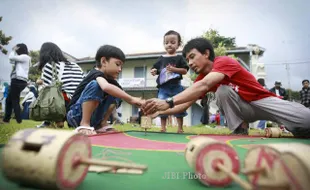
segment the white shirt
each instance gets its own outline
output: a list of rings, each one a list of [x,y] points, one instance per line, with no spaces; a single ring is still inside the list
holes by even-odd
[[[36,99],[33,92],[29,91],[26,95],[21,103],[22,104],[25,102],[32,102],[36,100]]]
[[[19,55],[14,51],[12,51],[9,56],[10,63],[13,64],[14,64],[14,68],[11,74],[11,79],[17,79],[27,81],[28,79],[28,75],[31,62],[31,57],[25,54]]]

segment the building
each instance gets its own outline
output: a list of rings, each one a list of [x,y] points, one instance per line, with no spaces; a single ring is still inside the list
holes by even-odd
[[[124,64],[122,72],[119,77],[119,82],[127,93],[137,97],[141,97],[145,99],[157,97],[156,78],[158,77],[150,75],[150,69],[160,55],[164,54],[166,52],[152,52],[148,53],[128,54],[126,56],[126,63]],[[263,56],[265,49],[256,45],[249,45],[246,47],[238,47],[227,51],[227,55],[235,55],[241,65],[251,72],[258,78],[265,78],[266,74],[264,71],[264,64],[258,62],[259,57]],[[203,112],[198,100],[197,103],[191,106],[187,111],[188,115],[184,119],[184,125],[188,126],[200,124],[200,119]],[[81,66],[85,73],[87,73],[95,66],[95,61],[93,57],[88,57],[79,59],[65,52],[64,53],[65,57],[70,61],[75,62]],[[121,108],[122,116],[122,121],[125,122],[129,121],[130,117],[138,115],[138,108],[130,105],[125,102],[124,101]],[[183,78],[182,85],[186,88],[192,84],[190,77],[192,73],[191,69]],[[215,114],[217,108],[214,102],[212,102],[210,112]],[[1,91],[3,85],[1,81],[0,88],[0,98],[3,96]],[[26,89],[22,92],[21,97],[22,97],[29,91]],[[179,50],[177,54],[182,54]]]
[[[157,97],[156,80],[157,76],[152,76],[150,73],[150,69],[160,55],[164,54],[166,52],[151,52],[149,53],[127,54],[126,57],[126,63],[124,64],[122,72],[119,77],[119,82],[123,87],[126,92],[132,95],[137,97],[141,97],[145,99]],[[256,70],[252,72],[253,68],[253,63],[258,63],[258,58],[263,55],[265,49],[260,47],[256,45],[250,45],[246,47],[238,47],[227,51],[227,55],[235,55],[241,65],[251,72],[256,76]],[[200,124],[200,120],[202,112],[202,109],[198,100],[198,102],[190,107],[187,111],[188,115],[184,119],[184,125],[188,126]],[[122,115],[122,121],[125,122],[129,121],[130,117],[137,116],[138,112],[138,108],[127,103],[123,102],[121,109]],[[81,66],[85,73],[87,73],[94,67],[95,63],[94,58],[88,57],[86,58],[78,59],[74,61]],[[183,78],[182,84],[185,88],[191,85],[193,81],[189,78],[193,71],[189,71]],[[214,113],[217,109],[213,102],[210,112]],[[181,54],[180,50],[177,54]]]

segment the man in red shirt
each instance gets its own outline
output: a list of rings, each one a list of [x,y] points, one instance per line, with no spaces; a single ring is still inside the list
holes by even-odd
[[[181,112],[187,109],[203,95],[210,91],[216,92],[216,102],[222,114],[225,115],[229,129],[233,131],[233,134],[248,134],[248,123],[260,120],[266,120],[278,122],[286,126],[288,130],[296,136],[305,136],[310,137],[310,110],[297,103],[283,100],[276,95],[263,88],[257,81],[254,76],[239,64],[235,59],[225,56],[215,57],[214,50],[209,41],[203,38],[197,38],[189,41],[185,46],[183,50],[183,55],[189,63],[190,68],[199,74],[194,84],[181,93],[165,100],[151,99],[146,101],[142,108],[145,114],[153,114],[153,118],[160,114],[173,114]]]

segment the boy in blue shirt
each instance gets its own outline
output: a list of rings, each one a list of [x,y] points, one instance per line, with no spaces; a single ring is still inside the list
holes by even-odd
[[[137,97],[133,97],[122,90],[122,88],[116,80],[120,72],[125,61],[125,55],[119,48],[109,45],[104,45],[99,48],[96,54],[96,67],[92,70],[89,73],[83,80],[77,88],[69,104],[69,110],[67,114],[67,120],[69,125],[75,127],[75,131],[88,135],[96,134],[96,132],[102,132],[106,131],[107,127],[105,122],[111,115],[115,105],[119,100],[123,100],[132,105],[140,106],[143,104],[143,100]]]

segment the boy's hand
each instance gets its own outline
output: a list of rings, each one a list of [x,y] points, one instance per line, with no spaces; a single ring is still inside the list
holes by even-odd
[[[151,68],[151,73],[154,77],[157,73],[157,69],[153,68],[152,70]]]
[[[145,102],[146,101],[142,99],[137,97],[132,97],[130,104],[135,105],[138,107],[141,107]]]

